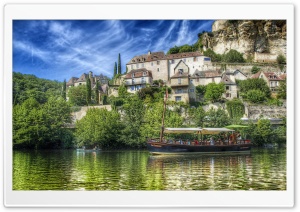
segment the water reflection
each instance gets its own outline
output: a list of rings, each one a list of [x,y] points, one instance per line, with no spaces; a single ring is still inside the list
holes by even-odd
[[[255,149],[250,154],[190,155],[177,155],[155,156],[149,155],[148,151],[127,151],[95,152],[57,151],[15,151],[13,155],[13,189],[16,190],[286,190],[286,156],[285,149],[268,150],[262,149]]]

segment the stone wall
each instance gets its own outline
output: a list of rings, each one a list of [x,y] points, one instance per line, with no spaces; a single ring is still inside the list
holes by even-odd
[[[86,114],[88,109],[92,108],[107,109],[109,111],[111,111],[111,105],[104,105],[102,106],[85,106],[81,107],[81,110],[80,111],[72,112],[71,114],[72,118],[72,122],[74,125],[76,121],[82,119]]]
[[[245,112],[246,116],[250,119],[258,119],[262,117],[265,118],[280,118],[284,116],[286,116],[286,106],[251,106],[247,105],[249,106],[245,106]]]

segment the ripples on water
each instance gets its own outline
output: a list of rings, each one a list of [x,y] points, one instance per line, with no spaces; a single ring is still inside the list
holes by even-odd
[[[180,155],[152,156],[146,151],[116,151],[83,153],[70,150],[54,151],[14,151],[13,158],[13,189],[16,190],[286,190],[286,153],[285,149],[254,149],[248,154],[229,154],[207,155],[196,154],[194,155]]]

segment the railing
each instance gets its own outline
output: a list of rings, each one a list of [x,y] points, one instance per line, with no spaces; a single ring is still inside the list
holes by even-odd
[[[135,80],[137,81],[133,81],[129,82],[131,81],[127,81],[126,80],[125,85],[133,85],[144,84],[149,83],[145,80]]]
[[[174,92],[176,93],[174,94],[179,94],[188,93],[188,90],[179,90]]]

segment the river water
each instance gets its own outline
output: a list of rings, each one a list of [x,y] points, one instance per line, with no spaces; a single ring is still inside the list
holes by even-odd
[[[286,190],[286,149],[277,148],[273,149],[264,149],[252,148],[251,153],[235,154],[228,154],[206,155],[197,154],[193,155],[161,156],[152,156],[146,151],[113,151],[93,152],[85,153],[74,150],[28,151],[13,151],[13,190]]]

